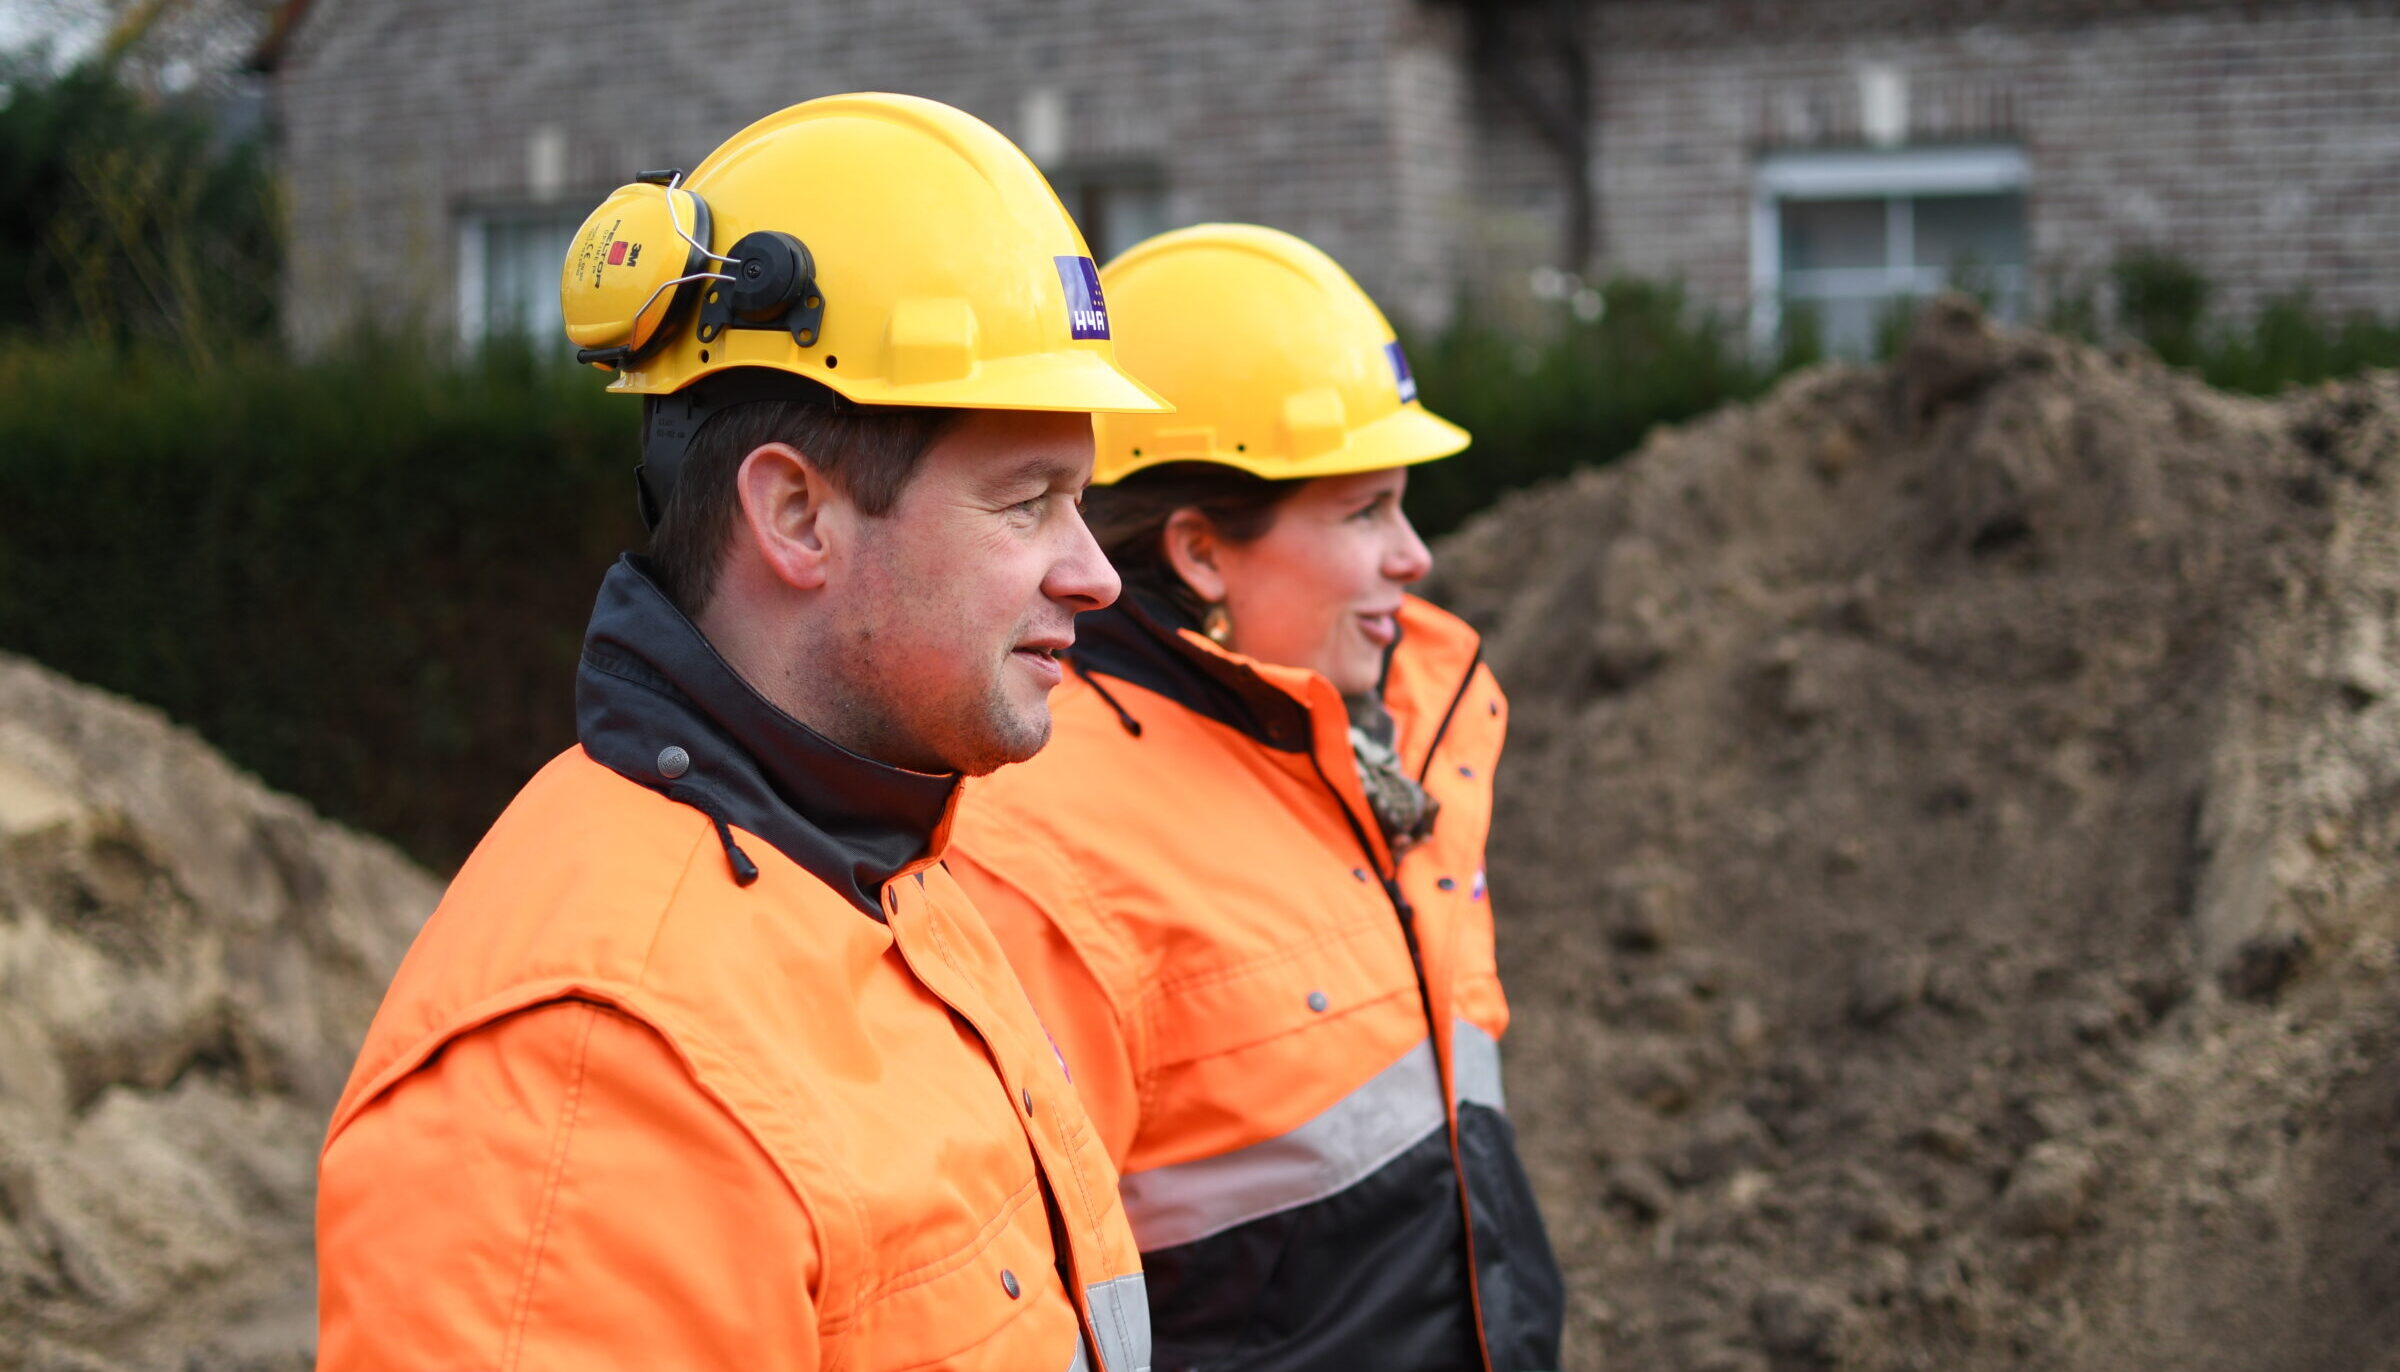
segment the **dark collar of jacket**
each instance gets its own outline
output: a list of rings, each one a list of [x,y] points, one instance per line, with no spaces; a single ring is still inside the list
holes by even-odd
[[[881,888],[886,881],[936,855],[958,792],[959,777],[911,772],[851,753],[782,711],[751,688],[653,582],[644,558],[627,554],[605,576],[585,638],[575,690],[578,737],[587,754],[618,774],[761,838],[871,916],[881,920]]]
[[[1092,672],[1118,678],[1165,697],[1195,713],[1228,726],[1272,749],[1302,753],[1311,746],[1312,730],[1305,703],[1261,675],[1242,658],[1212,650],[1184,635],[1192,629],[1185,616],[1161,598],[1129,586],[1114,606],[1078,615],[1070,665],[1088,681]]]

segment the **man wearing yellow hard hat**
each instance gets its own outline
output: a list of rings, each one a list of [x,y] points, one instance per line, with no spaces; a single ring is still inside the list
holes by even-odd
[[[1469,436],[1425,409],[1390,325],[1365,294],[1325,253],[1290,235],[1252,225],[1202,225],[1147,240],[1109,264],[1101,275],[1128,369],[1175,405],[1174,412],[1104,417],[1089,518],[1127,587],[1121,602],[1082,621],[1050,748],[969,788],[952,864],[1020,971],[1123,1178],[1123,1200],[1146,1266],[1158,1365],[1268,1372],[1361,1368],[1385,1372],[1520,1372],[1557,1366],[1564,1292],[1504,1108],[1498,1043],[1507,1026],[1483,862],[1506,705],[1468,625],[1404,592],[1432,563],[1400,506],[1410,466],[1458,452]]]
[[[1115,364],[1108,309],[1080,234],[1025,155],[975,118],[919,98],[854,94],[795,105],[736,134],[685,177],[651,174],[615,193],[581,228],[561,275],[570,338],[643,407],[642,500],[653,556],[624,558],[603,580],[575,683],[579,743],[530,781],[464,866],[396,976],[337,1109],[319,1167],[320,1364],[325,1370],[970,1368],[1139,1372],[1150,1364],[1147,1301],[1109,1158],[998,946],[941,864],[961,777],[1032,755],[1050,732],[1046,703],[1078,612],[1108,605],[1119,586],[1076,509],[1094,457],[1089,415],[1166,408]]]

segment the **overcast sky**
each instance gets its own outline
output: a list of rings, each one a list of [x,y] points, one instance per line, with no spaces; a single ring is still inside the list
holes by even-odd
[[[266,32],[277,7],[275,0],[166,0],[152,17],[142,39],[125,55],[116,75],[134,88],[159,96],[224,94]],[[140,0],[0,0],[0,56],[48,48],[53,70],[65,68],[94,53],[105,40],[116,16],[136,7]]]
[[[54,45],[55,56],[70,60],[91,50],[105,32],[106,16],[102,5],[81,0],[0,0],[0,52],[19,52],[48,41]]]

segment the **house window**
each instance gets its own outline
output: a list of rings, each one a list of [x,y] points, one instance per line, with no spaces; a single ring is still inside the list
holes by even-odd
[[[1164,176],[1155,168],[1143,166],[1071,167],[1047,174],[1052,185],[1084,234],[1095,260],[1104,263],[1131,246],[1172,227]]]
[[[1882,322],[1908,302],[1956,287],[1984,296],[1996,318],[2022,319],[2027,286],[2026,161],[2019,148],[1987,146],[1771,154],[1760,162],[1753,212],[1753,326],[1756,342],[1769,347],[1801,310],[1809,311],[1829,350],[1854,357],[1873,351]]]
[[[461,218],[458,305],[460,337],[470,343],[514,334],[540,344],[559,343],[564,336],[559,297],[560,275],[569,246],[587,214],[583,210],[545,207],[476,211]]]

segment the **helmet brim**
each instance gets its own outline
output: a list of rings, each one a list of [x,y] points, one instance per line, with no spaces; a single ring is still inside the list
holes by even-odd
[[[859,404],[1097,413],[1167,413],[1175,407],[1115,365],[1109,357],[1091,351],[986,360],[970,376],[919,385],[897,385],[876,381],[849,387],[833,373],[821,377],[824,382]]]
[[[1338,451],[1296,464],[1289,474],[1305,478],[1342,475],[1413,465],[1453,455],[1470,445],[1471,434],[1413,402],[1351,432],[1348,443]]]
[[[1261,455],[1243,452],[1163,454],[1110,477],[1110,485],[1148,467],[1176,461],[1204,461],[1225,464],[1274,480],[1307,480],[1410,466],[1454,455],[1471,445],[1470,432],[1414,404],[1408,404],[1373,422],[1352,431],[1345,446],[1299,463],[1264,460]]]

